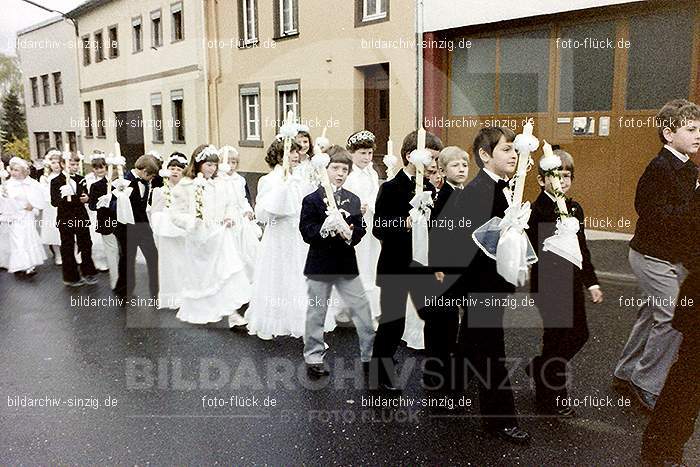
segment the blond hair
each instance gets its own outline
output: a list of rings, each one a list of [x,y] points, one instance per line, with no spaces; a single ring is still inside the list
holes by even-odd
[[[469,154],[462,149],[456,146],[448,146],[441,150],[438,156],[438,164],[440,168],[445,169],[450,162],[457,160],[461,160],[469,162]]]

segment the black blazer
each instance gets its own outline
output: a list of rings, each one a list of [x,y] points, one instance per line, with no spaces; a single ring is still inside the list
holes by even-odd
[[[97,221],[96,232],[105,235],[112,234],[116,225],[116,215],[109,207],[102,207],[98,209],[96,205],[99,198],[107,193],[107,182],[106,178],[102,178],[91,185],[89,192],[89,201],[88,205],[91,211],[96,211]]]
[[[350,214],[346,219],[347,223],[353,226],[352,237],[349,245],[342,237],[337,235],[324,238],[320,235],[321,228],[326,218],[325,190],[321,187],[303,199],[299,228],[304,241],[310,245],[304,271],[304,275],[312,279],[322,281],[331,281],[339,276],[350,277],[355,277],[359,274],[354,246],[358,244],[366,232],[361,211],[361,203],[359,197],[347,190],[341,188],[335,199],[339,199],[338,208],[346,211]]]
[[[459,199],[459,217],[464,220],[459,243],[452,246],[454,254],[459,265],[467,265],[463,283],[465,296],[468,292],[481,293],[513,293],[516,288],[498,274],[495,260],[488,257],[476,244],[472,238],[472,233],[482,225],[494,217],[503,217],[508,204],[501,187],[497,188],[497,183],[481,169],[474,179],[463,189]]]
[[[130,202],[135,223],[144,223],[148,224],[149,220],[146,211],[148,203],[150,192],[148,183],[146,183],[143,197],[140,196],[139,183],[130,169],[124,175],[124,179],[128,180],[132,189],[130,196]],[[116,214],[116,197],[113,197],[109,208]]]
[[[422,273],[426,270],[412,260],[413,253],[412,246],[412,232],[407,228],[406,221],[412,208],[410,202],[415,194],[415,182],[408,177],[404,171],[400,170],[394,178],[383,183],[379,189],[375,205],[374,224],[372,230],[373,235],[382,242],[382,246],[377,265],[377,285],[380,286],[388,279],[385,275]],[[436,190],[428,180],[424,179],[424,190],[432,193]]]
[[[51,205],[57,208],[57,226],[60,227],[69,224],[76,226],[81,226],[87,228],[89,225],[89,217],[84,203],[80,202],[80,195],[88,193],[86,183],[84,177],[76,174],[70,177],[76,184],[76,193],[71,196],[71,202],[66,198],[61,197],[60,188],[66,184],[66,176],[62,173],[52,179],[50,185]],[[80,223],[76,223],[79,219]]]
[[[689,247],[689,239],[687,235],[688,223],[692,215],[696,215],[694,203],[697,203],[700,193],[695,190],[698,170],[692,160],[684,163],[666,148],[662,148],[658,155],[649,163],[637,185],[635,200],[635,208],[639,218],[636,224],[635,233],[630,243],[630,247],[639,253],[675,263],[681,261],[681,256]]]
[[[538,254],[538,262],[533,265],[531,271],[531,292],[538,292],[540,279],[548,284],[547,291],[567,290],[566,286],[561,287],[555,284],[559,280],[573,280],[573,290],[578,292],[583,287],[587,288],[599,283],[591,259],[591,255],[586,242],[584,226],[585,215],[581,206],[571,199],[566,199],[567,209],[579,222],[579,229],[577,236],[582,256],[582,270],[575,266],[570,262],[550,252],[542,251],[543,241],[555,233],[558,216],[556,209],[556,203],[542,190],[540,194],[531,206],[532,212],[529,222],[529,227],[526,231],[532,244]],[[540,270],[547,274],[540,278]]]

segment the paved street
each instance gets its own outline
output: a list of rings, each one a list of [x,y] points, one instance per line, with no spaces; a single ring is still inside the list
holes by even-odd
[[[144,307],[91,306],[76,302],[69,289],[62,287],[59,267],[44,265],[34,279],[21,279],[0,271],[0,340],[3,350],[0,359],[0,464],[261,464],[348,464],[607,465],[636,465],[645,417],[634,407],[617,407],[619,396],[609,389],[610,373],[635,317],[635,307],[620,307],[619,297],[632,298],[637,292],[635,285],[617,274],[630,274],[622,262],[625,249],[621,242],[592,242],[593,257],[603,271],[617,268],[602,283],[607,299],[601,307],[588,307],[591,339],[574,361],[575,379],[572,397],[583,402],[611,397],[612,407],[578,407],[578,419],[563,421],[535,416],[531,392],[521,367],[537,351],[540,331],[536,322],[516,310],[508,314],[508,322],[527,326],[507,330],[508,354],[513,360],[516,401],[523,425],[534,437],[531,448],[518,448],[485,437],[479,430],[476,391],[465,394],[473,406],[459,407],[460,395],[432,394],[422,389],[419,382],[421,353],[404,347],[399,356],[408,385],[400,402],[408,407],[385,409],[362,407],[369,393],[362,389],[361,369],[353,369],[351,362],[357,351],[354,330],[341,327],[328,336],[331,377],[320,385],[307,380],[301,356],[301,341],[288,338],[266,341],[219,327],[197,327],[178,324],[172,311],[151,311]],[[98,285],[79,289],[83,299],[109,299],[107,276],[102,274]],[[700,435],[697,430],[685,454],[688,465],[700,465]],[[16,407],[36,403],[43,407]],[[136,291],[146,292],[143,282]]]

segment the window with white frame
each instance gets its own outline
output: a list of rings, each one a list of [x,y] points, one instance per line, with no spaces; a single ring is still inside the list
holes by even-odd
[[[183,7],[182,2],[178,2],[171,5],[171,20],[172,18],[171,27],[171,41],[174,42],[180,41],[184,39],[184,32]]]
[[[282,82],[276,84],[277,100],[278,105],[277,112],[277,119],[278,125],[281,125],[288,113],[288,112],[292,111],[297,118],[300,116],[299,107],[299,84],[298,80],[293,82]]]
[[[143,48],[142,16],[132,18],[132,52],[134,53],[141,52]]]
[[[370,21],[385,18],[387,14],[387,0],[363,0],[363,16],[362,14],[363,21]]]
[[[173,125],[173,143],[178,143],[185,144],[185,139],[184,100],[184,91],[180,89],[171,91],[171,102]]]
[[[297,2],[299,0],[278,0],[279,28],[278,32],[280,36],[293,35],[298,33],[296,14]]]
[[[257,10],[256,0],[240,0],[242,3],[242,31],[244,44],[251,44],[257,42],[257,20],[256,16]]]
[[[252,85],[250,86],[242,86],[240,89],[241,115],[241,139],[244,141],[261,141],[260,106],[260,90],[259,85]]]
[[[162,46],[163,42],[162,26],[161,15],[161,10],[157,10],[150,13],[151,23],[151,44],[153,48],[156,48]]]

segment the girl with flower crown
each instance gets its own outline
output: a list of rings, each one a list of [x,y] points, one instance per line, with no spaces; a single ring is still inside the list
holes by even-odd
[[[173,191],[182,178],[188,162],[183,153],[175,152],[163,162],[164,167],[159,174],[163,181],[163,185],[152,190],[151,224],[154,235],[155,242],[159,252],[158,259],[158,277],[159,281],[158,308],[175,309],[179,308],[181,304],[180,293],[182,286],[181,273],[189,267],[183,254],[185,250],[185,231],[174,225],[172,220],[173,198]]]
[[[9,257],[7,261],[7,270],[12,273],[24,273],[30,276],[36,273],[35,267],[43,263],[46,257],[36,225],[39,210],[45,208],[45,200],[40,183],[29,177],[30,168],[26,161],[14,156],[9,162],[8,170],[10,177],[0,188],[0,214],[9,224],[8,234],[10,242]],[[3,170],[0,175],[1,179],[5,175]]]
[[[246,323],[236,311],[250,300],[251,286],[239,254],[232,242],[228,231],[233,225],[236,194],[228,182],[217,177],[219,158],[218,151],[214,146],[200,145],[193,153],[185,172],[185,176],[172,190],[173,205],[170,214],[173,224],[184,231],[184,249],[187,266],[183,270],[185,274],[180,283],[181,306],[176,316],[182,321],[198,324],[217,322],[227,316],[231,327]]]
[[[266,160],[272,171],[259,179],[255,210],[256,219],[265,226],[253,282],[254,290],[250,305],[245,315],[248,322],[248,332],[268,341],[275,336],[287,336],[300,337],[304,335],[307,304],[307,289],[303,273],[308,247],[301,237],[299,223],[302,200],[306,193],[306,185],[300,177],[293,176],[299,165],[299,146],[294,139],[295,129],[276,139],[267,150]],[[327,314],[326,330],[332,330],[335,324],[332,314]],[[286,161],[284,156],[285,138],[289,139],[289,153]]]
[[[62,155],[59,150],[52,148],[46,154],[44,160],[44,172],[40,178],[41,189],[44,194],[45,206],[41,211],[40,228],[40,235],[43,244],[48,246],[53,255],[55,265],[62,265],[62,260],[60,250],[60,235],[56,224],[57,208],[51,205],[50,200],[50,184],[53,179],[61,173],[61,168],[60,163]]]

